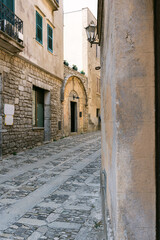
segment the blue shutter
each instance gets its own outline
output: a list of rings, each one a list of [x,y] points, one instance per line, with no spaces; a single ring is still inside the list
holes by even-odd
[[[43,44],[43,19],[41,15],[36,11],[36,40],[42,44]]]

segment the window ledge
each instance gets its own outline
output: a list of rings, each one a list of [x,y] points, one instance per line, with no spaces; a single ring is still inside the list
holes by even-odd
[[[36,130],[44,130],[44,127],[34,127],[31,129]]]
[[[48,52],[53,55],[53,52],[48,49],[47,50]]]
[[[35,37],[36,42],[42,47],[43,47],[43,43],[40,43]]]

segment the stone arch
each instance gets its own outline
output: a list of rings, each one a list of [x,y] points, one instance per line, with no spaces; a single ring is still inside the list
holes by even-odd
[[[66,85],[71,78],[74,79],[72,78],[76,78],[81,84],[85,94],[86,98],[86,105],[88,105],[88,96],[86,88],[84,85],[83,81],[77,76],[75,75],[70,74],[68,75],[64,78],[64,80],[61,90],[61,100],[63,103],[64,99],[64,94]]]
[[[73,132],[72,129],[72,124],[74,120],[73,119],[72,110],[73,105],[75,106],[76,110],[76,117],[75,121],[77,126],[75,132],[79,133],[86,132],[88,129],[88,106],[87,104],[88,100],[87,96],[87,92],[82,81],[79,77],[71,75],[66,77],[61,91],[61,99],[63,103],[64,117],[64,135],[68,135]]]

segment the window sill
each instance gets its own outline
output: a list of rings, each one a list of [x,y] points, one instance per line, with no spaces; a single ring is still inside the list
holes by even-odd
[[[42,47],[43,47],[43,43],[40,43],[35,37],[36,42]]]
[[[44,130],[44,127],[33,127],[32,130]]]
[[[47,50],[48,52],[53,55],[53,51],[52,51],[48,49]]]

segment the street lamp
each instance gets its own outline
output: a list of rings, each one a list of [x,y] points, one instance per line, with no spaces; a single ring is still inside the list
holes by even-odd
[[[93,21],[85,28],[86,30],[87,38],[90,43],[91,43],[91,48],[92,46],[92,44],[99,44],[99,41],[97,41],[97,26],[95,25]]]

